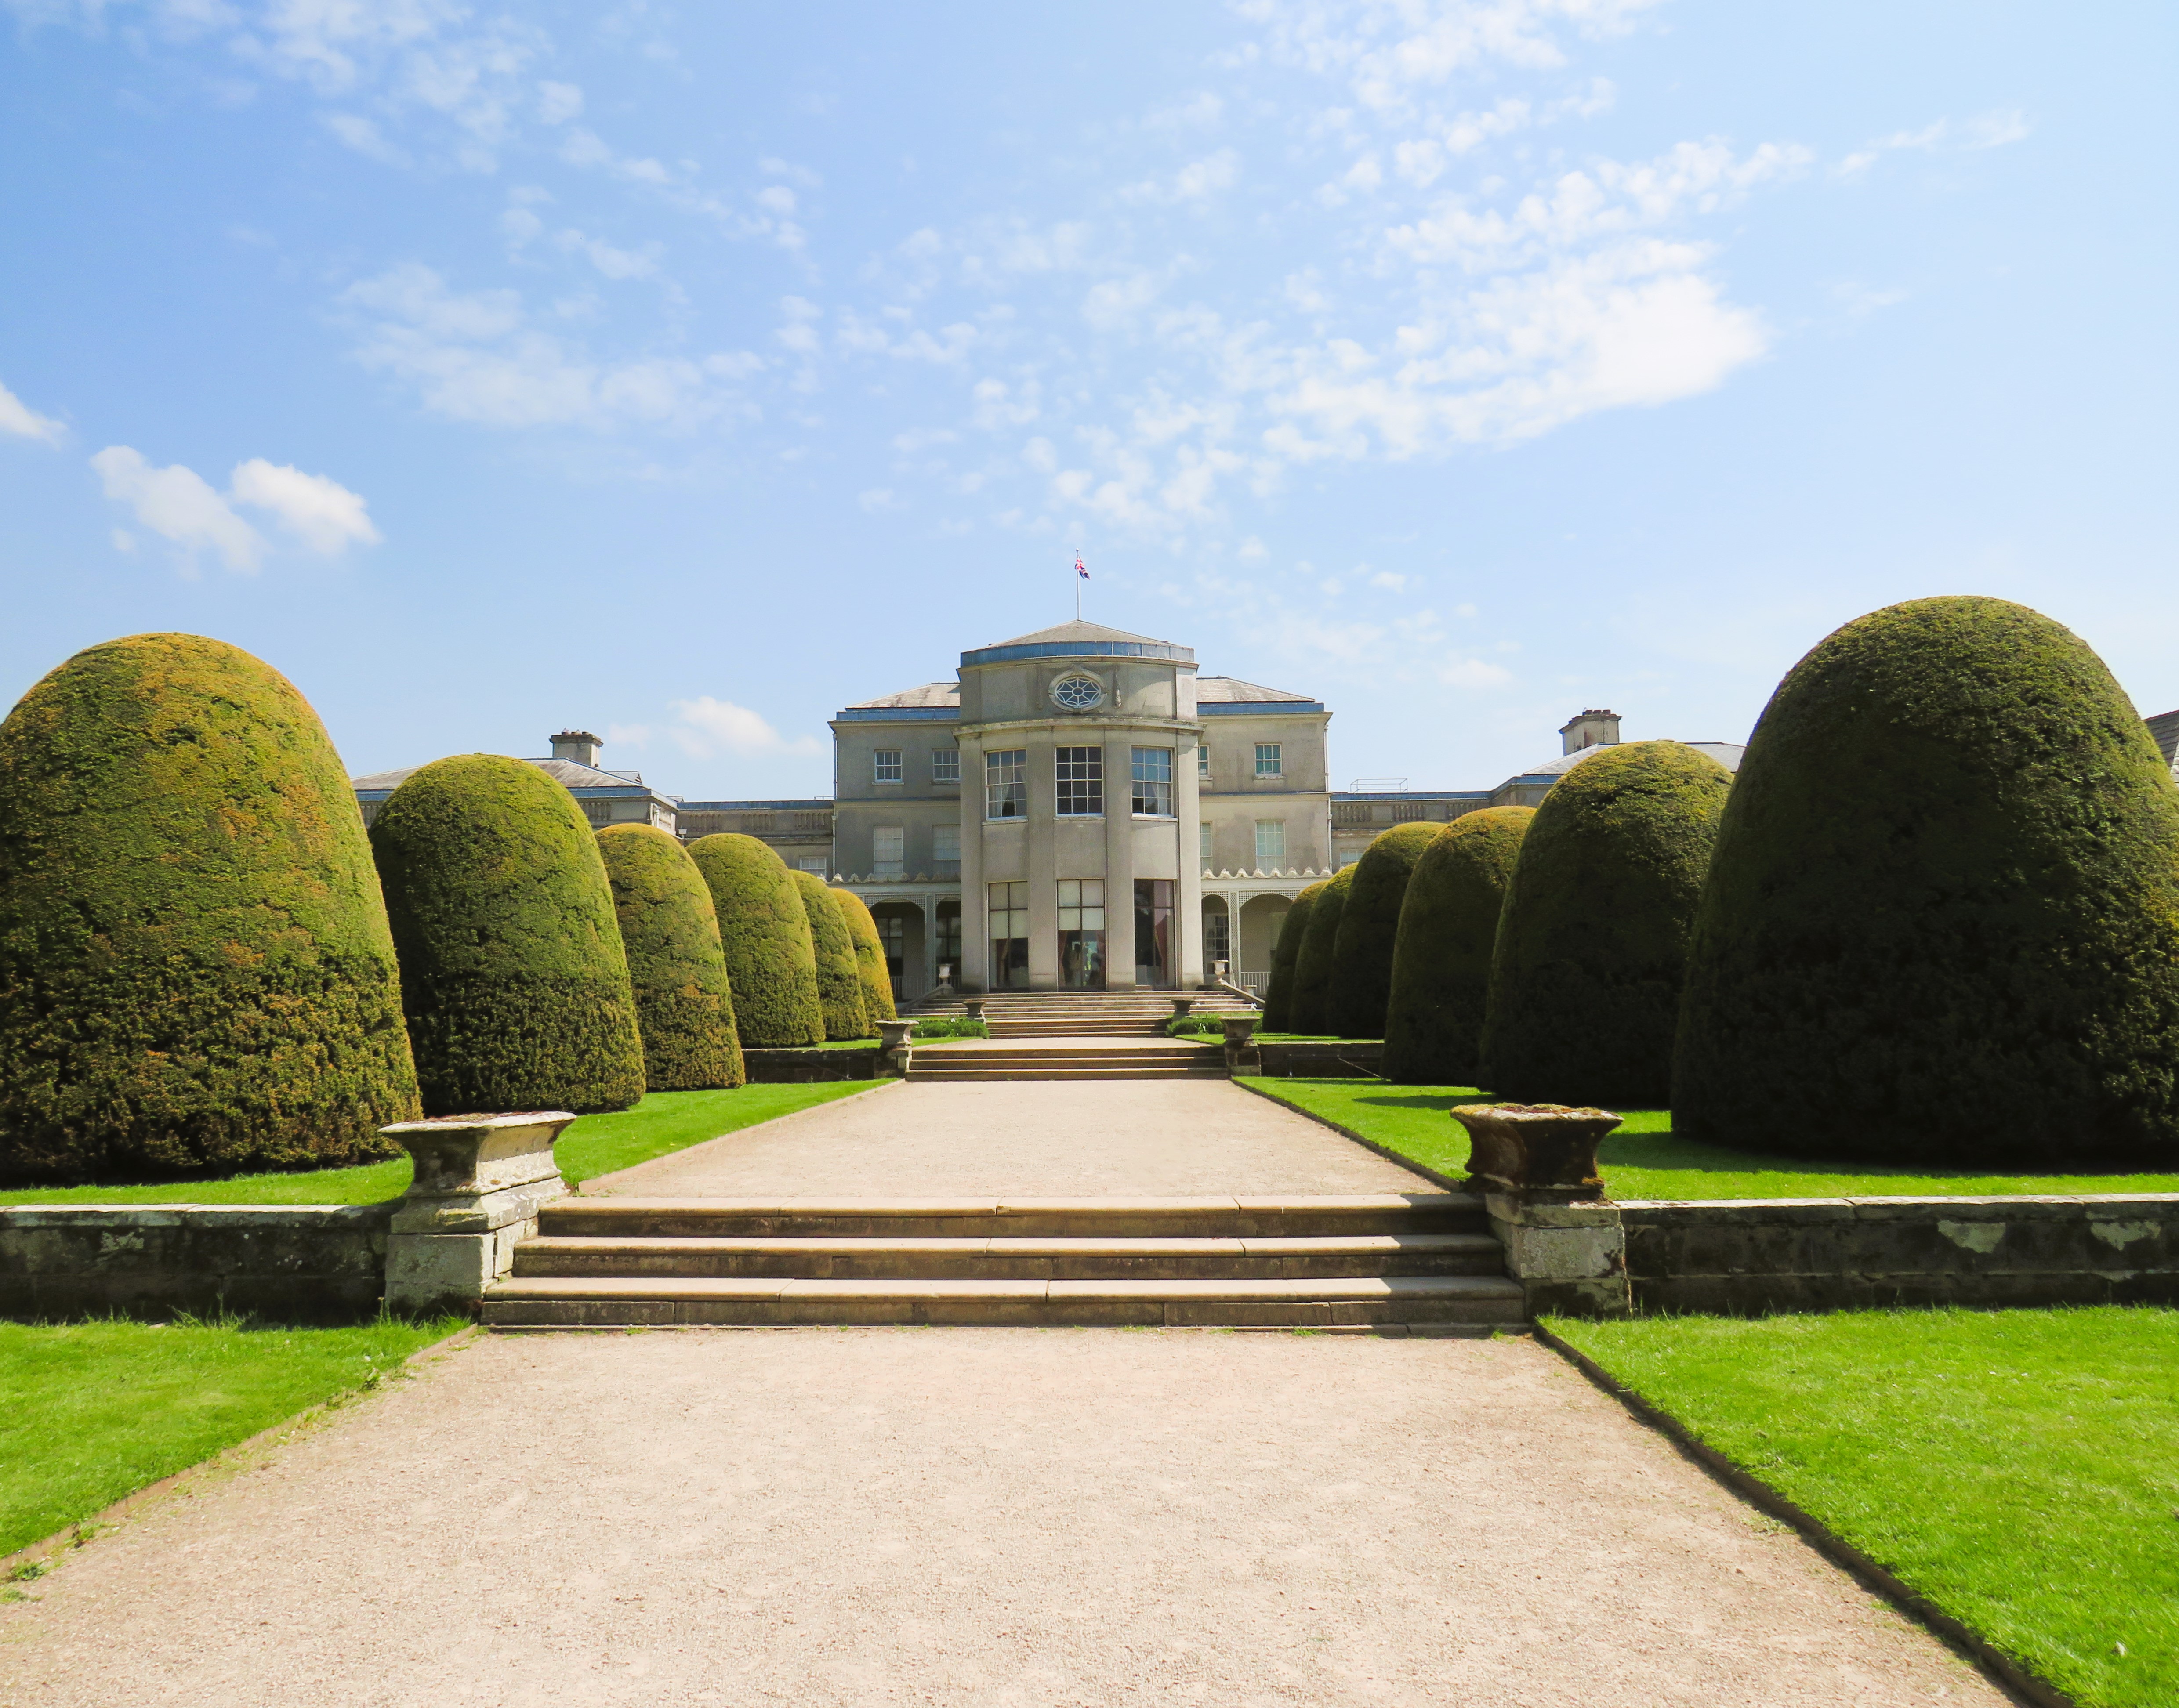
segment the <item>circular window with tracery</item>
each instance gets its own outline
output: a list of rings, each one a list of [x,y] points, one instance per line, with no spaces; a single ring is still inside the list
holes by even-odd
[[[1105,696],[1104,686],[1094,677],[1079,672],[1063,676],[1053,682],[1050,691],[1051,698],[1057,705],[1069,711],[1086,711],[1100,704]]]

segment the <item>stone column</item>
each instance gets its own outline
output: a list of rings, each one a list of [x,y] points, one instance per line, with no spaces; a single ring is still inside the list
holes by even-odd
[[[1024,875],[1027,881],[1029,917],[1028,950],[1029,987],[1039,991],[1059,988],[1057,933],[1057,747],[1062,743],[1071,744],[1069,731],[1024,737],[1029,776],[1029,818],[1024,829],[1026,843]],[[1110,778],[1106,784],[1106,805],[1110,806]]]
[[[1202,860],[1199,851],[1199,807],[1194,737],[1183,736],[1176,739],[1174,791],[1178,843],[1175,901],[1176,926],[1179,928],[1178,986],[1185,990],[1202,988],[1206,971],[1202,926]]]
[[[962,955],[955,976],[957,988],[980,992],[989,990],[987,912],[984,868],[985,762],[980,737],[958,736],[962,780],[960,788],[960,879],[962,893]]]
[[[391,1311],[425,1314],[452,1311],[475,1315],[490,1285],[511,1272],[513,1245],[537,1232],[539,1207],[567,1194],[553,1156],[553,1142],[574,1117],[571,1113],[548,1111],[499,1115],[458,1115],[397,1124],[380,1130],[408,1149],[414,1161],[413,1185],[392,1215],[387,1244],[386,1303]]]
[[[1135,946],[1133,821],[1130,808],[1132,795],[1132,740],[1124,736],[1103,744],[1107,779],[1106,804],[1106,988],[1131,990],[1135,985]]]

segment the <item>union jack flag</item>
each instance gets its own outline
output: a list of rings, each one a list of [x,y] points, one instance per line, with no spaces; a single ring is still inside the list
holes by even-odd
[[[1079,552],[1074,562],[1075,572],[1081,579],[1090,578],[1090,572],[1085,567]]]

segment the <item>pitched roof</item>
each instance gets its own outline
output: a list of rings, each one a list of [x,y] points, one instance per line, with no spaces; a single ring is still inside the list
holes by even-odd
[[[1264,687],[1227,676],[1200,676],[1197,683],[1197,703],[1265,702],[1292,701],[1313,703],[1314,697]]]
[[[933,682],[853,704],[846,709],[851,710],[899,708],[958,706],[960,698],[958,682]]]
[[[991,648],[1073,642],[1082,643],[1113,642],[1163,646],[1175,643],[1078,620],[1013,638],[988,643]]]
[[[608,772],[561,758],[527,758],[521,762],[535,767],[570,789],[602,787],[622,788],[644,786],[640,772]],[[422,766],[393,769],[350,779],[351,788],[357,791],[392,791]]]
[[[1611,744],[1595,744],[1525,769],[1517,776],[1562,775],[1581,762],[1598,753],[1611,750]],[[1730,772],[1736,772],[1746,745],[1698,741],[1679,743],[1710,757]]]

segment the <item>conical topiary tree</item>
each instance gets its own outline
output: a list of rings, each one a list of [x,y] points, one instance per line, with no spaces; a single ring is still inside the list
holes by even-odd
[[[1290,1031],[1295,972],[1310,911],[1326,884],[1322,880],[1302,889],[1284,916],[1273,953],[1260,1022],[1263,1032]]]
[[[294,686],[262,662],[229,644],[192,635],[152,632],[80,651],[34,686],[0,726],[0,1180],[69,1181],[342,1164],[398,1152],[376,1128],[416,1114],[416,1092],[391,940],[354,796],[324,727]]]
[[[865,903],[851,890],[835,889],[829,891],[847,926],[853,942],[859,977],[862,988],[865,1012],[874,1032],[876,1021],[899,1018],[882,945],[873,917]]]
[[[1321,1034],[1330,1032],[1330,988],[1338,931],[1356,869],[1351,864],[1335,873],[1315,898],[1296,959],[1293,992],[1290,1005],[1288,1030],[1303,1034]]]
[[[1952,596],[1896,605],[1847,624],[1819,643],[1782,681],[1756,727],[1726,811],[1696,926],[1675,1062],[1675,1130],[1691,1137],[1809,1156],[1979,1168],[2179,1167],[2179,791],[2129,699],[2088,645],[2050,618],[2006,600]]]
[[[645,1070],[630,979],[604,862],[590,826],[567,790],[538,769],[507,757],[480,753],[441,759],[411,774],[386,801],[370,831],[400,963],[403,996],[425,1111],[431,1114],[561,1109],[583,1113],[627,1109],[643,1097]]]
[[[645,1061],[645,1089],[651,1092],[736,1087],[745,1082],[745,1071],[735,1026],[730,987],[709,889],[679,841],[668,832],[647,824],[610,826],[598,833],[597,843],[609,879],[634,994]]]
[[[871,1037],[876,1034],[866,1012],[853,938],[828,886],[813,873],[792,872],[810,925],[821,1004],[827,1041],[843,1041]]]
[[[1382,1076],[1397,1083],[1465,1086],[1479,1083],[1480,1038],[1486,1008],[1491,957],[1506,890],[1534,813],[1529,807],[1505,807],[1469,813],[1436,830],[1409,879],[1402,908],[1385,1028]]]
[[[1481,1051],[1482,1083],[1501,1097],[1527,1102],[1652,1108],[1668,1102],[1673,1033],[1689,931],[1732,778],[1721,765],[1692,748],[1673,742],[1646,742],[1604,748],[1572,769],[1544,797],[1520,850],[1496,933]]]
[[[738,1028],[744,1048],[807,1047],[824,1042],[826,1028],[818,988],[813,937],[799,890],[781,856],[760,840],[743,835],[722,833],[696,839],[688,849],[711,892],[734,998]]]
[[[1348,1039],[1383,1037],[1393,956],[1402,906],[1414,865],[1441,827],[1423,822],[1393,826],[1374,838],[1355,863],[1352,887],[1342,912],[1334,951],[1326,1010],[1327,1030]]]

